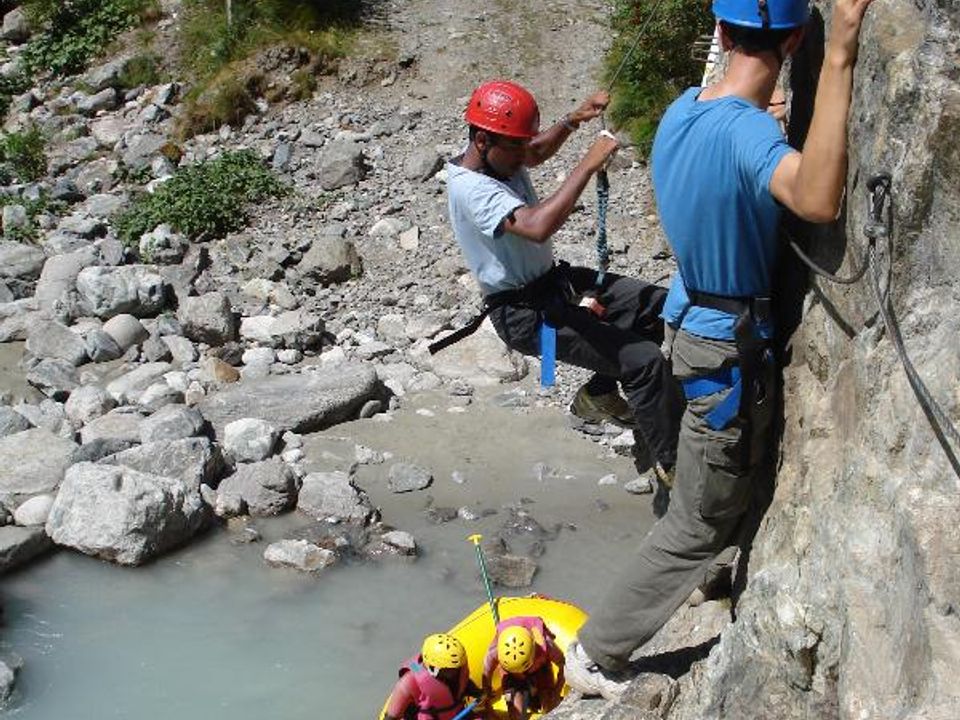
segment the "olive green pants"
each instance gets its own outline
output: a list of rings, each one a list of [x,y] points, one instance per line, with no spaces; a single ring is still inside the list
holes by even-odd
[[[757,527],[751,514],[758,518],[766,506],[757,476],[772,441],[772,423],[775,400],[775,368],[772,362],[763,366],[763,377],[759,379],[757,401],[751,405],[749,438],[744,438],[743,423],[735,418],[725,430],[713,430],[704,417],[730,393],[729,389],[689,401],[682,419],[677,454],[676,477],[667,513],[657,522],[618,575],[601,604],[580,631],[577,637],[591,658],[607,670],[622,669],[634,651],[653,636],[709,574],[715,557],[727,547],[749,541],[744,529]],[[707,339],[679,332],[673,346],[673,373],[679,380],[707,376],[736,363],[737,355],[734,343]],[[745,439],[749,442],[749,459],[743,453]]]

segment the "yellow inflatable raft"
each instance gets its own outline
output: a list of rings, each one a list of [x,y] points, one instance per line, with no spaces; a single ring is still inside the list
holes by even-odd
[[[539,595],[522,597],[502,597],[497,599],[497,606],[501,621],[512,617],[523,616],[539,616],[555,636],[558,647],[565,650],[575,637],[577,632],[587,619],[585,612],[573,604]],[[471,678],[478,687],[482,687],[482,675],[484,658],[494,637],[495,627],[489,604],[484,603],[448,631],[462,642],[467,652]],[[506,707],[501,697],[486,715],[489,720],[499,720],[507,718]],[[565,685],[561,694],[566,695],[569,688]],[[386,702],[380,716],[380,720],[384,717]],[[530,718],[538,718],[540,714],[532,714]],[[555,675],[558,668],[554,667]]]

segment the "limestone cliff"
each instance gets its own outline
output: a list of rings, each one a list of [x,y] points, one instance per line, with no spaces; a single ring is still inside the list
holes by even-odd
[[[874,279],[889,307],[918,373],[953,424],[960,418],[960,224],[960,4],[924,0],[876,0],[864,25],[850,117],[848,189],[844,216],[831,226],[789,228],[788,235],[825,270],[849,278],[866,258],[870,264],[861,280],[843,285],[812,274],[789,250],[776,287],[784,377],[784,415],[774,498],[757,535],[735,616],[707,657],[674,683],[643,676],[620,705],[578,703],[555,712],[561,718],[668,718],[672,720],[823,718],[955,720],[960,708],[960,484],[909,383],[879,312]],[[819,2],[804,47],[790,68],[792,142],[801,148],[810,115],[832,4]],[[863,227],[870,221],[868,180],[882,171],[891,174],[891,199],[874,246],[868,245]],[[697,630],[687,608],[664,631],[675,636],[678,621]]]
[[[783,307],[803,305],[802,317],[786,348],[784,431],[775,497],[755,542],[747,589],[739,600],[736,622],[728,627],[708,660],[685,679],[670,718],[958,718],[960,707],[960,483],[918,403],[879,315],[871,278],[875,268],[916,369],[954,424],[960,417],[960,285],[960,66],[960,7],[956,3],[897,0],[879,0],[871,7],[863,31],[850,120],[850,154],[846,214],[834,227],[800,231],[801,243],[819,264],[847,277],[867,252],[863,229],[868,220],[867,179],[883,170],[893,176],[888,239],[879,238],[865,278],[848,286],[817,277],[800,292],[790,289],[791,281],[805,273],[792,256],[782,278]],[[807,54],[797,59],[792,74],[795,108],[800,116],[823,38],[813,31]],[[830,5],[820,7],[828,28]]]

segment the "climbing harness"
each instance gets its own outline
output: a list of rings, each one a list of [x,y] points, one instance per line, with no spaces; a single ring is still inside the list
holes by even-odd
[[[878,257],[877,240],[891,240],[892,208],[889,202],[892,185],[891,174],[884,172],[871,177],[866,185],[869,196],[868,220],[863,229],[867,244],[861,267],[848,278],[840,278],[819,266],[800,250],[796,243],[791,241],[791,247],[812,272],[839,284],[851,284],[858,281],[872,265],[870,284],[886,333],[890,338],[912,389],[925,415],[955,474],[960,478],[960,461],[957,454],[960,449],[960,433],[940,405],[932,395],[907,354],[900,329],[893,312],[887,288],[882,287],[880,262]],[[888,250],[888,258],[892,257]]]

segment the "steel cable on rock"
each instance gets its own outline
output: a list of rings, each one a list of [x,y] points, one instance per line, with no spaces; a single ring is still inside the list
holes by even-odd
[[[870,200],[869,222],[863,227],[868,243],[862,266],[850,278],[840,278],[820,267],[800,250],[795,242],[791,240],[790,245],[804,263],[816,274],[840,284],[852,284],[863,277],[868,267],[872,267],[870,283],[885,330],[889,336],[912,389],[925,415],[955,474],[960,478],[960,460],[950,441],[960,449],[960,434],[951,419],[932,395],[907,354],[902,335],[892,311],[889,295],[882,289],[880,261],[877,256],[876,238],[889,238],[892,224],[892,210],[888,203],[891,187],[891,176],[887,173],[881,173],[871,178],[867,184]]]

